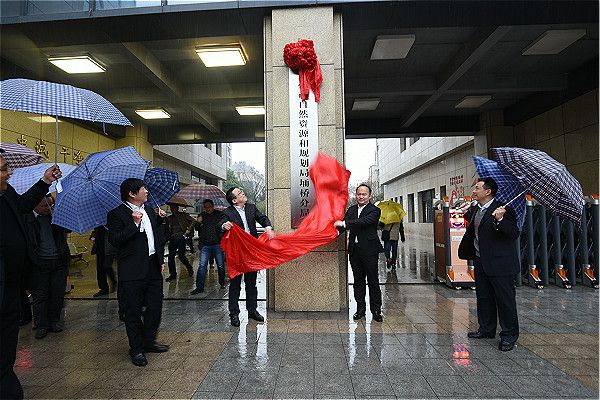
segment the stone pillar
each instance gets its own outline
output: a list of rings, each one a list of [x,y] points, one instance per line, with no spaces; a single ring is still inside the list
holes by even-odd
[[[343,162],[344,154],[344,121],[342,16],[334,13],[332,6],[289,9],[274,9],[271,16],[264,19],[264,71],[266,116],[265,120],[267,188],[268,215],[278,233],[291,232],[291,209],[290,130],[288,86],[288,68],[283,61],[283,52],[285,44],[303,39],[313,40],[323,75],[323,83],[321,87],[321,100],[318,106],[318,127],[319,149]],[[288,263],[267,271],[267,306],[276,311],[337,311],[347,307],[347,265],[344,239],[341,237],[331,243]]]
[[[475,136],[475,155],[486,157],[490,157],[491,155],[489,151],[491,148],[500,147],[510,147],[515,146],[513,127],[504,125],[504,116],[502,110],[491,110],[480,114],[480,130]]]
[[[129,146],[133,146],[145,160],[153,161],[153,146],[148,140],[148,127],[142,124],[136,124],[135,126],[126,128],[126,136],[122,138],[118,138],[116,141],[116,147],[121,148]]]

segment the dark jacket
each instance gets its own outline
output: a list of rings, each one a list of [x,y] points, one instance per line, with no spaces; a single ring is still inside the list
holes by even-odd
[[[381,213],[380,209],[369,202],[362,211],[360,217],[358,215],[358,205],[354,205],[348,208],[345,214],[344,219],[346,225],[346,229],[338,229],[341,231],[349,230],[348,249],[350,255],[352,255],[356,247],[356,237],[360,244],[360,248],[364,255],[373,255],[378,254],[384,251],[377,233],[378,224]]]
[[[109,238],[110,243],[117,248],[117,256],[118,276],[119,280],[125,281],[140,280],[145,279],[148,275],[148,246],[146,232],[140,232],[139,227],[135,225],[132,216],[132,211],[126,205],[122,204],[109,212],[107,225]],[[157,224],[155,213],[151,207],[145,205],[144,207],[151,223],[154,235],[154,245],[157,253],[160,251],[161,245],[158,235],[159,228]],[[160,273],[162,261],[159,256],[152,259],[156,262],[152,266]]]
[[[263,227],[271,226],[271,223],[268,217],[260,212],[254,204],[246,203],[244,211],[251,235],[258,238],[258,233],[256,227],[256,221]],[[222,225],[226,222],[231,221],[244,229],[244,225],[239,213],[234,206],[230,206],[224,210],[222,217],[217,226],[222,230]]]
[[[39,258],[38,249],[41,240],[40,231],[40,223],[33,213],[30,213],[24,216],[28,227],[29,239],[32,245],[32,254],[30,254],[30,258],[35,266],[44,266],[44,261]],[[52,234],[58,254],[58,263],[62,265],[68,265],[70,261],[70,251],[67,242],[67,234],[71,231],[51,223]]]
[[[491,205],[487,208],[478,228],[479,236],[479,244],[481,264],[486,275],[491,276],[497,276],[514,275],[520,272],[520,264],[517,244],[517,240],[520,234],[516,221],[516,215],[514,211],[511,207],[507,207],[502,221],[498,222],[492,215],[493,211],[503,204],[494,200]],[[474,241],[475,237],[474,222],[471,221],[469,224],[458,249],[458,254],[461,259],[473,260],[476,256]],[[476,205],[471,207],[466,214],[469,218],[475,215],[478,210],[478,206]]]
[[[26,192],[21,195],[18,194],[10,184],[3,195],[7,203],[14,214],[19,225],[15,227],[3,227],[3,229],[19,229],[26,241],[27,254],[25,257],[30,256],[33,252],[32,244],[30,242],[24,215],[32,212],[35,207],[44,197],[50,186],[41,180],[35,184]],[[20,268],[23,266],[6,266],[3,251],[10,251],[10,249],[5,249],[0,244],[0,308],[4,294],[5,276],[5,268]],[[25,270],[21,275],[25,275]]]
[[[221,225],[218,224],[223,219],[223,214],[221,211],[215,210],[209,214],[205,212],[201,212],[202,223],[195,222],[195,228],[198,232],[200,246],[206,245],[208,246],[218,244],[220,243],[221,233]]]

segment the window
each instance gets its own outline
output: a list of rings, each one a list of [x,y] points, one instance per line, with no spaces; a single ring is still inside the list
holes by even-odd
[[[446,194],[446,185],[442,185],[444,186],[440,186],[440,199],[443,199]]]
[[[406,138],[400,138],[400,152],[402,152],[406,150]]]
[[[216,145],[216,154],[220,156],[222,156],[223,150],[223,145],[224,144],[220,143]]]
[[[407,206],[408,210],[407,209],[408,215],[408,222],[415,222],[414,202],[414,194],[408,194],[408,202]]]
[[[419,192],[420,209],[421,217],[421,222],[426,223],[433,223],[434,220],[433,215],[433,199],[435,195],[435,189],[431,189],[425,191]]]

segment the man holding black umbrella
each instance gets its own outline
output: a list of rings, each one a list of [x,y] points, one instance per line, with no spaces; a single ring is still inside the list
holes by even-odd
[[[2,155],[5,151],[0,148],[0,218],[1,224],[0,235],[0,398],[23,399],[23,392],[20,382],[13,369],[16,358],[16,352],[18,340],[21,294],[24,278],[23,266],[28,260],[28,255],[33,254],[24,219],[24,214],[31,213],[36,205],[43,199],[47,192],[51,183],[61,177],[61,172],[58,166],[54,165],[46,170],[41,180],[22,195],[18,195],[14,189],[7,182],[13,172]]]
[[[479,326],[477,331],[467,333],[470,339],[495,338],[498,318],[501,326],[499,351],[511,351],[519,335],[519,329],[515,294],[514,279],[520,270],[517,242],[519,234],[514,209],[505,206],[495,199],[498,186],[494,178],[480,178],[473,191],[473,199],[478,202],[467,212],[466,217],[470,223],[460,244],[458,252],[460,258],[474,261],[474,266],[477,303],[477,314]]]

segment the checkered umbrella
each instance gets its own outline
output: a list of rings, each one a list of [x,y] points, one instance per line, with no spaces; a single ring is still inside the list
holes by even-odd
[[[498,185],[498,190],[495,198],[499,201],[505,204],[512,200],[511,206],[515,211],[517,218],[517,223],[520,230],[522,229],[525,219],[525,199],[519,181],[511,174],[502,169],[495,161],[480,157],[474,156],[473,159],[477,173],[480,178],[485,178],[489,177],[494,179]]]
[[[25,167],[37,164],[46,159],[42,155],[37,153],[33,150],[23,145],[10,143],[4,143],[0,142],[0,147],[3,151],[0,154],[6,161],[9,167],[13,169]]]
[[[129,147],[95,153],[88,156],[79,167],[66,177],[62,181],[58,191],[55,210],[53,214],[52,223],[81,234],[95,227],[106,224],[108,212],[121,204],[120,191],[120,185],[126,178],[134,178],[143,179],[147,170],[148,162],[141,157],[133,147]]]
[[[88,121],[131,126],[130,122],[118,109],[102,96],[92,91],[64,84],[59,84],[51,82],[25,79],[7,79],[0,82],[0,108],[9,110],[50,115],[56,118],[55,162],[58,158],[58,116]]]
[[[37,182],[41,179],[47,169],[55,164],[53,163],[43,163],[26,167],[14,169],[12,176],[9,178],[8,182],[15,190],[19,194],[23,194]],[[77,167],[69,164],[61,163],[57,163],[62,173],[62,178],[52,183],[48,191],[49,193],[56,192],[56,187],[58,182],[62,182],[70,173],[74,171]]]
[[[581,219],[584,203],[583,193],[580,183],[567,171],[566,167],[539,149],[508,148],[492,148],[492,154],[502,168],[508,171],[518,179],[522,187],[527,191],[539,202],[553,213],[579,225]]]
[[[225,199],[225,193],[220,189],[216,186],[208,184],[192,184],[181,189],[177,194],[177,196],[189,199],[196,201],[198,200],[202,201],[206,199],[209,199],[216,203],[218,202],[221,203],[221,199]]]
[[[174,194],[178,192],[180,187],[179,184],[178,174],[172,171],[160,168],[152,168],[147,170],[143,181],[146,183],[146,187],[149,192],[148,201],[153,208],[162,206],[170,200]]]

